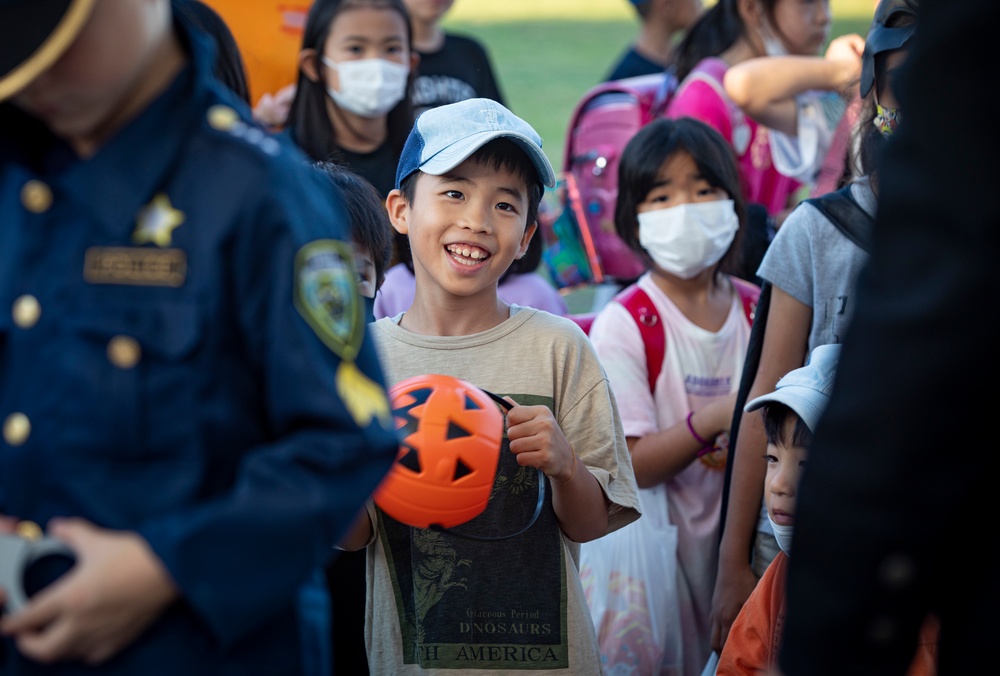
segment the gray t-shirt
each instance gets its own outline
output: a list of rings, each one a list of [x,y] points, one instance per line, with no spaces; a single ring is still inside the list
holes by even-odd
[[[811,352],[818,345],[840,343],[854,310],[857,275],[869,256],[841,233],[824,215],[811,205],[802,203],[786,219],[771,243],[758,269],[759,276],[814,310],[807,352]],[[877,202],[867,179],[860,179],[851,186],[851,195],[873,217]]]
[[[368,547],[366,636],[370,669],[375,674],[464,674],[468,671],[517,674],[535,670],[563,674],[601,674],[600,658],[594,629],[579,577],[579,544],[568,540],[559,527],[548,490],[543,509],[535,524],[523,534],[495,542],[472,541],[434,530],[409,527],[369,504],[375,535]],[[424,336],[398,327],[399,314],[371,325],[389,385],[416,375],[436,373],[458,377],[499,396],[509,396],[520,404],[549,406],[570,444],[603,488],[608,499],[609,533],[635,520],[639,515],[635,478],[614,396],[596,353],[584,333],[570,320],[533,309],[511,306],[511,317],[493,329],[467,336]],[[537,501],[538,477],[536,470],[518,466],[505,437],[493,490],[485,512],[453,530],[492,536],[513,533],[529,521]]]

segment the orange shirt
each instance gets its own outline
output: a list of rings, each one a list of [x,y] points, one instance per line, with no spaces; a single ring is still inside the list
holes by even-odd
[[[763,673],[775,665],[785,617],[785,588],[789,560],[785,552],[779,552],[768,567],[738,615],[733,624],[719,659],[717,676],[746,676]],[[924,623],[914,658],[907,672],[907,676],[935,676],[939,622],[931,615]]]
[[[286,85],[294,83],[297,77],[297,61],[307,14],[313,0],[202,0],[210,6],[226,21],[238,44],[244,61],[250,90],[251,100],[255,106],[264,93],[274,93]]]

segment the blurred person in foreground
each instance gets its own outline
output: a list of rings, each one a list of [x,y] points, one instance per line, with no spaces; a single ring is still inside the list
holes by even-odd
[[[1000,295],[995,253],[1000,247],[999,138],[967,124],[970,112],[1000,109],[1000,90],[983,84],[995,80],[995,30],[1000,21],[1000,5],[992,0],[927,0],[921,3],[919,27],[896,88],[907,122],[887,145],[880,171],[884,179],[871,259],[860,275],[856,316],[845,338],[836,385],[828,408],[819,422],[808,468],[802,480],[787,598],[788,617],[778,663],[785,676],[902,674],[912,657],[921,624],[931,611],[940,618],[939,674],[981,673],[992,662],[991,644],[1000,629],[998,548],[956,541],[956,529],[983,535],[996,529],[995,476],[972,452],[980,433],[962,434],[967,422],[996,420],[996,395],[981,391],[1000,379],[993,300]]]
[[[0,0],[0,304],[0,533],[30,522],[73,550],[76,564],[19,609],[6,608],[0,623],[3,676],[98,673],[106,675],[269,676],[325,673],[329,668],[329,601],[320,575],[336,541],[388,469],[398,449],[382,373],[363,318],[346,215],[342,203],[290,141],[272,137],[251,121],[249,107],[214,77],[215,43],[166,0]],[[14,597],[0,589],[0,606]]]

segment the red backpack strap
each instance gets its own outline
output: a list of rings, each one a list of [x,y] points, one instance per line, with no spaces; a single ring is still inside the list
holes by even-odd
[[[655,393],[655,385],[662,368],[666,346],[666,333],[652,300],[646,292],[634,283],[616,295],[614,299],[627,309],[638,327],[645,347],[648,384],[651,393]],[[748,322],[752,325],[761,287],[736,277],[729,277],[741,300]]]
[[[734,276],[729,276],[730,280],[739,296],[742,302],[745,314],[749,324],[753,324],[755,314],[760,292],[760,287],[752,283]]]
[[[648,384],[651,393],[655,393],[655,384],[661,371],[665,352],[666,334],[654,305],[648,294],[637,285],[633,284],[615,296],[614,300],[618,302],[627,309],[638,326],[645,348]]]

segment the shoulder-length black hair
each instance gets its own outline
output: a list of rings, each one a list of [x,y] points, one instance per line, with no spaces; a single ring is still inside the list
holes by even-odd
[[[660,170],[666,160],[679,151],[685,151],[691,156],[702,175],[711,186],[724,190],[733,202],[740,226],[727,252],[716,266],[716,270],[735,274],[742,269],[742,241],[747,212],[737,160],[731,146],[720,133],[710,126],[694,118],[685,117],[677,119],[662,118],[647,125],[634,135],[624,148],[618,168],[618,192],[615,213],[616,232],[625,244],[651,265],[652,260],[639,241],[638,205],[644,200],[657,182]]]
[[[200,0],[171,0],[172,10],[185,18],[214,39],[216,47],[216,57],[214,65],[214,73],[217,79],[232,91],[248,105],[252,104],[243,58],[236,41],[225,20],[212,8]]]

